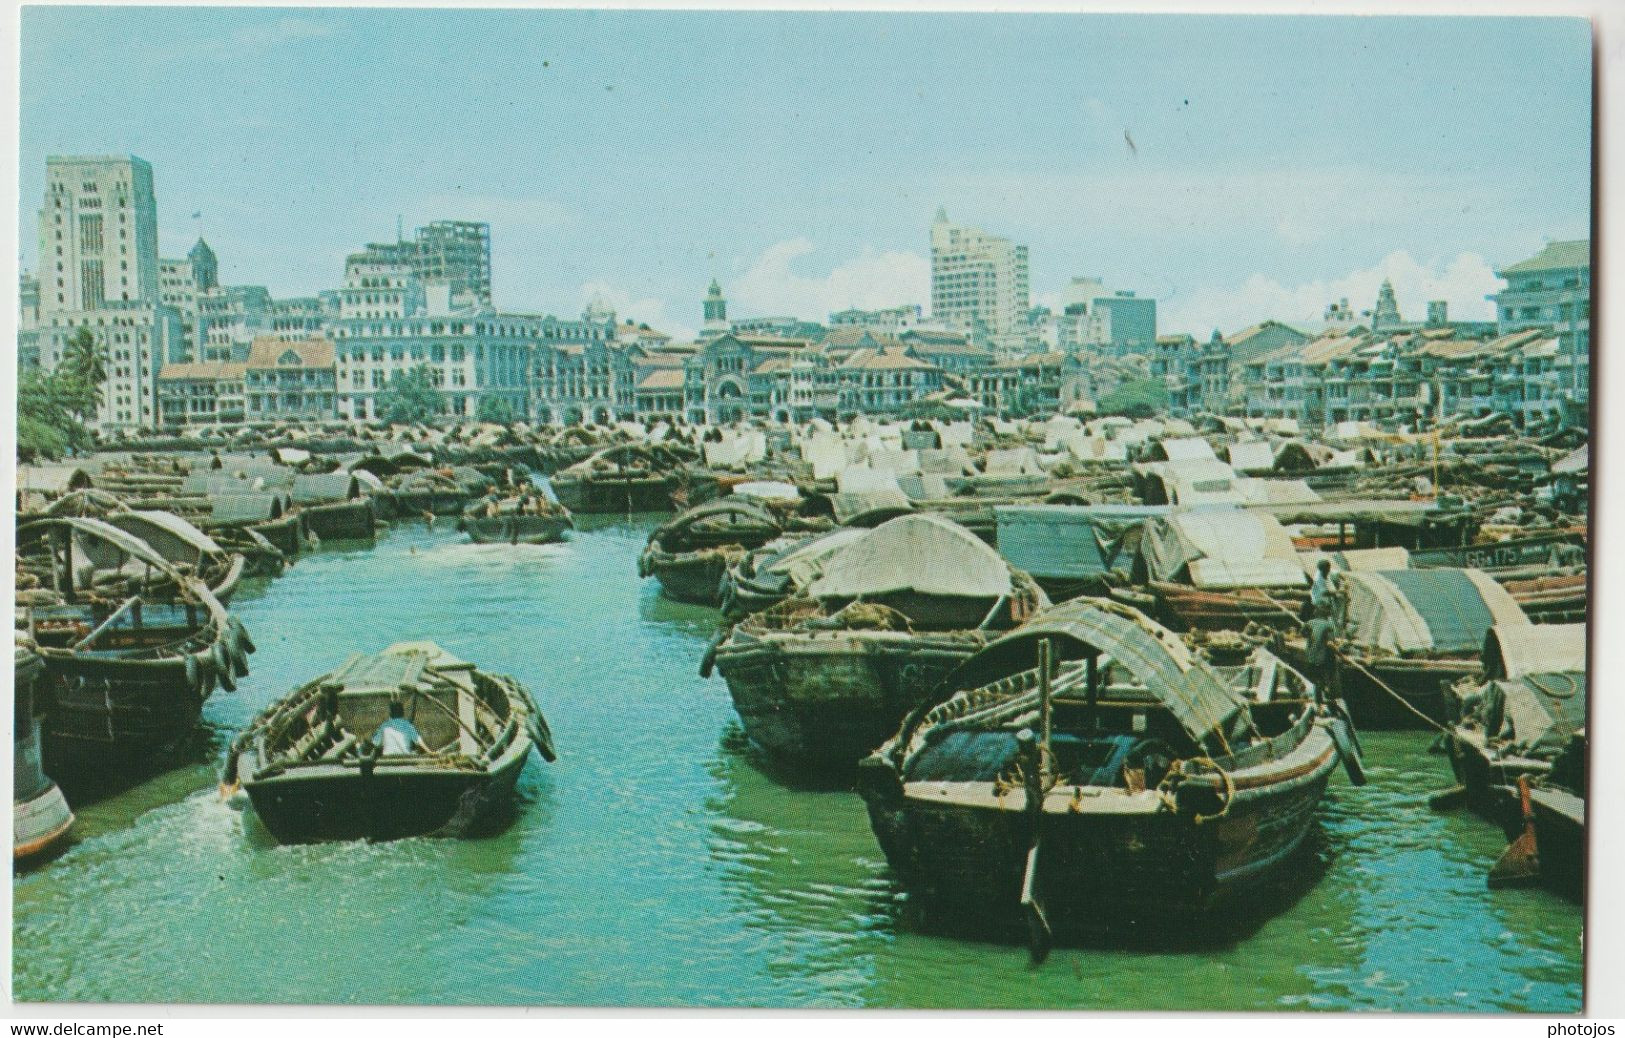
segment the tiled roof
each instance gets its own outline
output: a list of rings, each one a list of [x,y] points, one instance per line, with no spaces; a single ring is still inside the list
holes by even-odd
[[[198,362],[196,363],[172,363],[163,365],[158,376],[160,380],[170,380],[239,379],[244,378],[247,364],[235,362]]]
[[[636,386],[636,390],[657,390],[664,391],[682,389],[684,382],[684,372],[679,368],[661,368],[648,373]]]
[[[853,370],[877,370],[930,369],[934,366],[909,355],[900,348],[879,350],[865,349],[854,352],[841,364],[842,368]]]
[[[281,360],[291,349],[298,359],[298,365],[304,367],[332,367],[335,363],[334,344],[323,338],[313,338],[298,342],[285,342],[271,336],[259,336],[253,341],[247,362],[247,368],[275,368],[281,366]]]
[[[1587,239],[1572,241],[1550,242],[1535,256],[1496,271],[1497,276],[1538,272],[1552,270],[1570,270],[1580,267],[1590,268],[1590,243]]]
[[[1067,359],[1065,354],[1054,352],[1049,353],[1034,354],[997,361],[992,367],[1003,369],[1015,369],[1039,366],[1061,366]]]

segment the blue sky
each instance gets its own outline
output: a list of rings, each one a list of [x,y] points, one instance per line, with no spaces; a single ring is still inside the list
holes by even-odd
[[[162,251],[177,255],[201,232],[220,255],[222,279],[293,296],[336,285],[352,248],[436,217],[490,220],[499,307],[573,315],[593,293],[669,331],[695,328],[706,281],[721,277],[735,316],[928,302],[927,231],[935,209],[1030,245],[1034,297],[1051,303],[1072,275],[1091,275],[1159,299],[1164,330],[1229,330],[1262,317],[1306,319],[1339,294],[1367,308],[1383,275],[1392,277],[1407,316],[1441,296],[1459,317],[1486,316],[1491,267],[1525,258],[1547,238],[1586,237],[1590,220],[1590,27],[1581,19],[1124,16],[25,7],[21,48],[21,257],[30,267],[47,153],[135,153],[154,164]]]

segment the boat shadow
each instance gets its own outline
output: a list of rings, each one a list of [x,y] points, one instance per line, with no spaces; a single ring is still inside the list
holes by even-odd
[[[734,719],[727,722],[719,739],[719,746],[727,754],[740,760],[767,779],[788,790],[796,792],[855,792],[856,767],[821,769],[800,768],[773,758],[750,740],[738,721]]]
[[[217,767],[231,734],[206,721],[200,723],[178,741],[158,751],[136,754],[112,750],[104,757],[57,764],[47,759],[46,770],[75,810],[127,793],[142,785],[181,770]]]

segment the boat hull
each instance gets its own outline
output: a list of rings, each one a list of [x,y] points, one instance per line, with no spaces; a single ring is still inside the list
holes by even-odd
[[[666,512],[673,511],[672,480],[662,476],[647,478],[566,479],[554,477],[553,489],[560,502],[573,514],[622,514],[632,512]]]
[[[516,754],[499,766],[486,771],[466,771],[427,767],[393,767],[383,762],[368,776],[356,765],[327,767],[315,773],[244,780],[244,787],[264,828],[282,844],[364,839],[381,841],[420,836],[460,837],[484,831],[502,819],[511,804],[514,787],[527,756]]]
[[[571,527],[570,519],[563,515],[500,515],[495,517],[466,517],[464,522],[465,530],[472,542],[484,544],[548,544],[560,542]]]
[[[796,768],[825,771],[849,769],[896,732],[905,714],[920,702],[954,668],[986,642],[977,634],[904,635],[892,632],[784,632],[723,644],[716,653],[716,666],[725,679],[746,735],[774,759]]]
[[[153,753],[175,744],[197,727],[206,692],[189,680],[183,659],[145,660],[107,660],[82,657],[48,660],[47,669],[55,680],[43,730],[46,766],[54,772],[105,766],[109,754],[138,756]]]
[[[1057,935],[1088,933],[1115,924],[1200,917],[1226,903],[1236,894],[1283,877],[1314,826],[1317,809],[1338,758],[1330,736],[1317,726],[1283,764],[1278,780],[1238,789],[1227,813],[1200,821],[1161,805],[1156,792],[1104,791],[1130,805],[1127,809],[1103,809],[1102,796],[1073,799],[1066,791],[1052,791],[1045,802],[1037,890]],[[989,784],[912,782],[897,796],[887,796],[883,788],[859,782],[877,838],[902,883],[925,903],[995,926],[1011,926],[1020,921],[1020,902],[1035,822],[1019,789],[995,795],[990,787],[967,797],[960,786]]]
[[[302,510],[307,531],[323,541],[344,540],[372,541],[376,538],[377,513],[371,497],[364,497],[359,499],[345,502],[304,506]]]
[[[1537,787],[1530,790],[1530,803],[1533,815],[1540,884],[1551,890],[1577,901],[1584,900],[1587,852],[1584,799],[1561,789]],[[1504,786],[1497,789],[1503,828],[1509,841],[1518,838],[1523,828],[1520,797],[1517,788]]]
[[[659,581],[664,595],[677,601],[716,608],[721,605],[721,583],[730,563],[736,556],[719,549],[712,549],[674,554],[648,549],[642,562],[643,567]]]

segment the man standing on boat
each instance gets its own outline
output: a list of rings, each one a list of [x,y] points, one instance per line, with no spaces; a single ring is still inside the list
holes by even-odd
[[[417,753],[432,754],[433,752],[423,740],[415,725],[405,718],[403,705],[398,699],[391,699],[388,708],[389,718],[375,731],[372,742],[379,746],[382,755],[389,756]]]

